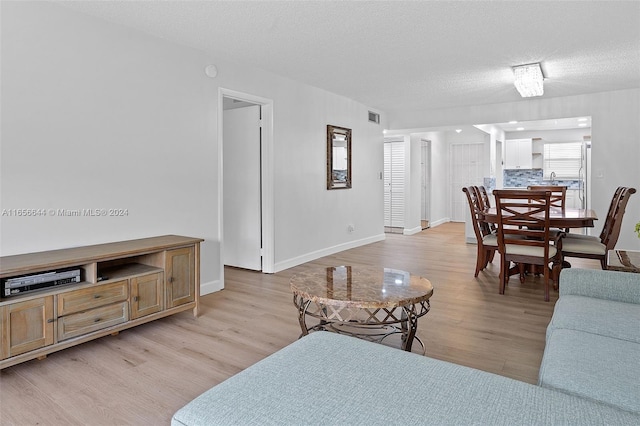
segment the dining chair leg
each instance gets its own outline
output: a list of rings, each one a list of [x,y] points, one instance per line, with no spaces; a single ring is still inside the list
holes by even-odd
[[[604,257],[600,259],[601,266],[602,270],[606,270],[607,268],[607,256],[605,255]]]
[[[494,261],[493,260],[495,255],[495,250],[490,250],[490,253],[488,257],[488,262],[486,263],[490,263]]]
[[[504,294],[505,290],[506,284],[509,278],[508,273],[508,269],[509,263],[508,261],[504,261],[503,257],[501,257],[501,268],[499,279],[499,294]]]
[[[485,269],[488,265],[492,259],[493,255],[496,252],[493,250],[485,250],[484,255],[484,259],[482,269]]]
[[[519,263],[518,265],[519,271],[519,276],[520,282],[522,285],[525,281],[525,264],[523,263]]]
[[[555,291],[559,291],[559,276],[562,269],[562,261],[558,261],[560,262],[554,262],[552,268],[552,279],[554,283],[554,289]]]
[[[478,277],[480,270],[482,270],[483,269],[485,252],[480,245],[479,246],[478,244],[476,265],[474,277]]]

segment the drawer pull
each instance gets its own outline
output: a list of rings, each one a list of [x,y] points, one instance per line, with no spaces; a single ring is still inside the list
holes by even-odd
[[[101,318],[96,318],[94,321],[94,323],[97,323],[101,321]]]
[[[53,319],[47,319],[47,323],[52,323],[56,320]]]
[[[100,294],[94,294],[94,299],[98,299],[102,297],[101,296]]]
[[[140,301],[139,300],[139,297],[137,296],[136,296],[132,299],[136,302]]]
[[[173,283],[175,279],[173,278],[175,277],[169,277],[168,280],[169,283]]]

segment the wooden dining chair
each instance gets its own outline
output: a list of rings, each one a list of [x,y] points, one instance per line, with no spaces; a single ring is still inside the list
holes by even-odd
[[[491,209],[491,201],[487,192],[487,190],[484,186],[480,185],[471,187],[475,190],[481,210]],[[480,226],[489,229],[485,229],[485,234],[487,233],[496,234],[496,224],[483,221],[481,221]],[[493,254],[490,259],[493,260]]]
[[[613,196],[601,233],[598,237],[579,235],[571,236],[565,239],[562,248],[562,258],[571,257],[595,259],[600,261],[602,270],[607,268],[607,257],[608,250],[613,250],[618,240],[624,215],[629,198],[636,192],[636,188],[624,187],[618,187]]]
[[[534,190],[551,191],[551,207],[560,208],[565,211],[566,205],[566,192],[567,188],[566,186],[550,185],[530,185],[526,188],[530,190]],[[563,232],[569,232],[569,229],[567,228],[563,230],[559,229],[553,229],[552,227],[551,231],[552,233]]]
[[[476,188],[469,186],[461,189],[466,195],[470,210],[471,218],[477,243],[477,255],[475,272],[474,276],[477,277],[480,271],[484,269],[493,259],[495,252],[498,248],[496,234],[490,232],[483,219],[482,213],[484,209]]]
[[[624,190],[628,189],[627,187],[619,186],[615,191],[611,200],[607,214],[605,220],[603,227],[599,236],[593,236],[575,233],[569,233],[564,237],[567,239],[571,238],[588,239],[595,240],[599,241],[603,235],[608,232],[608,226],[611,226],[611,222],[606,219],[613,216],[617,207],[620,195]]]
[[[551,204],[551,191],[515,190],[494,190],[498,220],[498,249],[501,256],[501,263],[499,293],[504,294],[511,270],[511,262],[515,263],[520,276],[521,282],[524,281],[524,270],[527,265],[535,265],[542,266],[544,281],[545,301],[549,301],[549,283],[551,279],[557,284],[561,266],[561,247],[563,234],[551,236],[549,215]],[[553,263],[552,269],[548,268],[550,263]]]
[[[545,191],[551,191],[551,197],[550,202],[552,207],[560,208],[564,210],[566,206],[566,194],[567,188],[566,186],[548,185],[531,185],[526,188],[530,190]]]

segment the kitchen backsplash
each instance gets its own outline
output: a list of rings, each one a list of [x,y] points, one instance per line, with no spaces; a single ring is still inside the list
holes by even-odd
[[[494,191],[492,190],[496,188],[496,178],[494,177],[484,177],[483,180],[483,185],[487,190],[488,191]]]
[[[507,188],[516,187],[523,187],[525,188],[530,185],[552,185],[551,181],[545,181],[543,178],[543,169],[508,169],[503,171],[503,187]],[[568,189],[579,189],[579,180],[557,180],[553,183],[560,186],[567,186]]]

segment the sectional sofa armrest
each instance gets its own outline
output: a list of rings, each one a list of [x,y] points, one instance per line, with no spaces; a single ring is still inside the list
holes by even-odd
[[[571,268],[562,270],[560,277],[559,293],[561,297],[564,295],[576,295],[623,302],[630,303],[640,304],[640,274],[614,271],[575,269]]]

